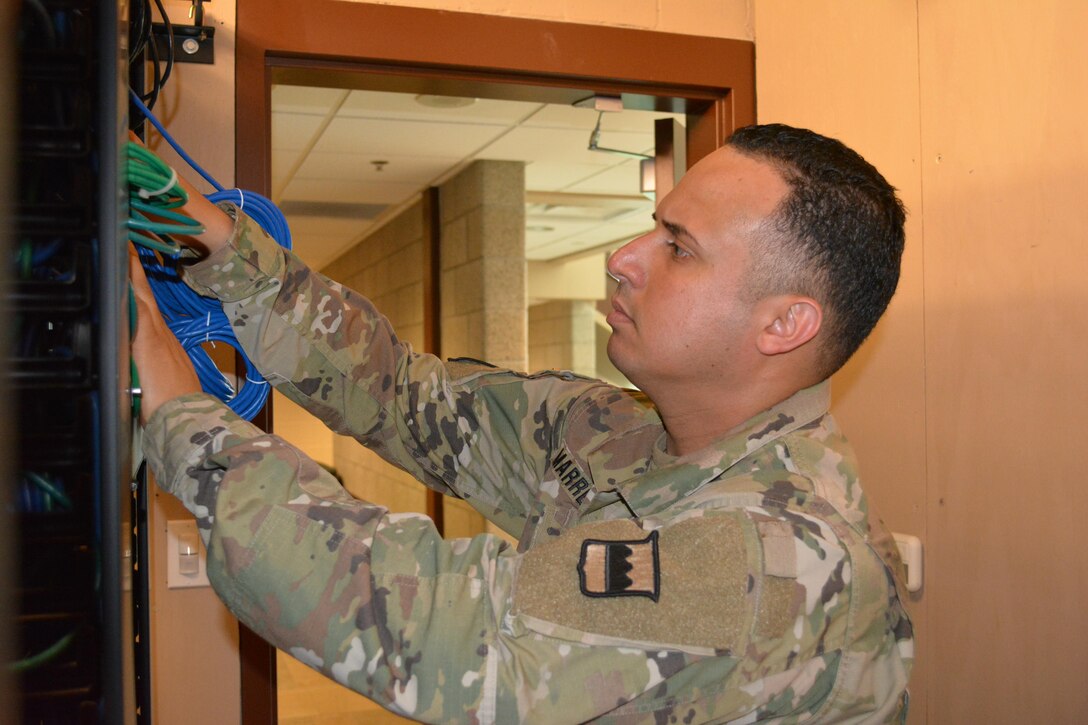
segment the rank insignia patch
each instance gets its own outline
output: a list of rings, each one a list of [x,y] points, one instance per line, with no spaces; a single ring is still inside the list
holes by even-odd
[[[588,539],[583,542],[578,567],[581,591],[586,596],[599,597],[644,596],[656,602],[659,595],[660,579],[657,530],[642,540],[615,541]]]

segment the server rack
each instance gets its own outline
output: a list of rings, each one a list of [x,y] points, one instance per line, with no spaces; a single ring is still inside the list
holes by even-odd
[[[125,675],[125,652],[132,650],[127,627],[124,550],[128,548],[131,441],[128,341],[127,255],[123,225],[127,212],[121,162],[125,129],[127,73],[124,6],[116,0],[22,0],[18,29],[18,64],[16,91],[20,105],[16,132],[15,227],[4,313],[10,329],[6,381],[17,412],[17,439],[8,500],[17,522],[15,660],[12,664],[22,702],[22,721],[30,723],[124,723],[126,692],[134,677]]]

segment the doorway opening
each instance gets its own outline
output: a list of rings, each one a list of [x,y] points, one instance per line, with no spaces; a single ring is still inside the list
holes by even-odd
[[[418,200],[425,217],[435,220],[436,191],[474,163],[501,163],[517,136],[539,134],[565,138],[558,147],[573,154],[598,153],[585,151],[598,114],[584,114],[575,104],[598,95],[622,99],[623,113],[601,115],[599,146],[646,154],[651,146],[625,134],[643,133],[623,127],[636,113],[670,117],[685,126],[687,160],[691,164],[720,145],[734,128],[754,121],[754,51],[750,42],[674,35],[643,31],[323,0],[311,0],[303,14],[288,0],[238,0],[236,155],[238,184],[278,198],[293,221],[303,256],[309,241],[331,241],[342,232],[323,233],[313,220],[346,215],[380,230]],[[650,206],[634,185],[637,157],[620,158],[549,188],[539,181],[563,173],[553,162],[555,153],[537,144],[538,159],[513,159],[525,167],[522,206],[525,266],[596,262],[601,268],[607,248],[639,233],[637,216],[648,222]],[[363,178],[344,180],[341,197],[320,188],[307,165],[315,154],[339,154],[330,144],[340,134],[364,140],[380,137],[365,130],[383,123],[408,136],[406,153],[397,154],[392,141],[340,161],[381,177],[386,197],[366,195]],[[243,723],[276,723],[276,652],[250,633],[242,632]],[[427,141],[441,141],[444,131],[431,126],[417,99],[479,99],[452,112],[462,126],[446,143],[476,147],[444,171],[414,156]],[[433,269],[420,286],[424,301],[422,348],[447,353],[447,344],[437,344],[443,326],[441,272]],[[294,114],[319,118],[276,118],[276,103],[300,103],[316,92],[340,110]],[[430,177],[421,195],[418,189],[399,201],[391,194],[412,167]],[[473,119],[485,107],[510,116],[508,125],[493,135],[470,126],[502,125],[494,119]],[[631,191],[611,191],[605,182],[612,177],[632,180]],[[381,98],[413,117],[380,116]],[[280,131],[296,145],[305,137],[304,148],[285,149],[276,139]],[[356,241],[368,231],[352,232],[342,223],[341,231]],[[585,231],[586,220],[599,222],[600,232]]]

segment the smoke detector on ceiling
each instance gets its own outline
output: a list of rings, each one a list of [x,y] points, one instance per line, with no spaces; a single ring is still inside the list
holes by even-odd
[[[467,107],[477,103],[477,98],[467,97],[449,96],[429,94],[419,94],[415,96],[415,101],[421,105],[433,108],[450,109]]]

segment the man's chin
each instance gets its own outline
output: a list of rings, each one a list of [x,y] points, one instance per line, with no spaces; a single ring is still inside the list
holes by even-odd
[[[606,353],[609,360],[615,368],[626,375],[627,373],[623,366],[621,357],[617,352],[617,348],[619,344],[616,339],[615,331],[610,335],[606,345]]]
[[[638,366],[632,358],[630,351],[623,351],[621,341],[617,339],[617,335],[614,331],[609,339],[606,347],[607,357],[615,368],[634,384],[638,385],[633,376],[637,376]]]

